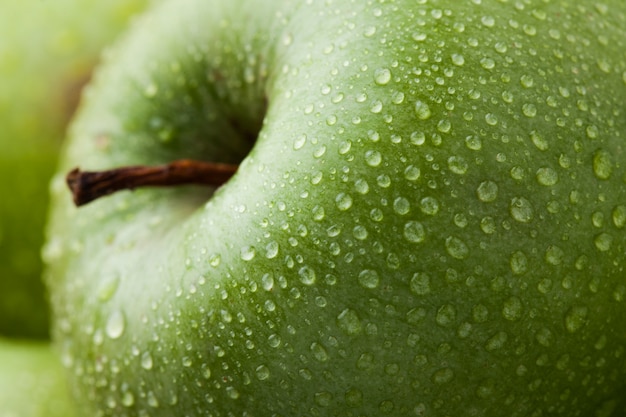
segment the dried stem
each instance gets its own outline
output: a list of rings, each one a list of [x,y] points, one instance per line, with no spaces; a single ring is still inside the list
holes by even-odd
[[[67,175],[66,181],[72,193],[75,206],[81,206],[101,197],[123,190],[131,190],[139,187],[152,186],[159,186],[163,187],[188,184],[195,184],[211,186],[220,186],[230,179],[236,171],[239,166],[227,164],[189,160],[178,160],[165,165],[155,166],[131,166],[102,171],[82,171],[77,167]]]

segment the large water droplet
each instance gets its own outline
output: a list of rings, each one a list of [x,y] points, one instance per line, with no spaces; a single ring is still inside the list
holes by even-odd
[[[503,306],[502,313],[503,317],[508,320],[512,321],[516,321],[520,319],[522,315],[523,306],[521,300],[517,297],[511,297],[505,301]]]
[[[108,319],[106,324],[105,331],[108,337],[112,339],[118,339],[124,333],[126,321],[125,317],[122,311],[118,310],[114,310],[110,315]]]
[[[598,179],[605,180],[609,179],[613,171],[613,165],[612,158],[609,152],[604,150],[598,150],[595,154],[593,160],[593,170],[595,175]]]
[[[457,259],[466,259],[469,255],[469,249],[467,245],[461,239],[451,236],[446,239],[445,244],[448,254]]]
[[[152,356],[149,351],[145,351],[142,355],[140,361],[140,363],[142,368],[148,370],[152,369],[153,365],[153,360]]]
[[[557,172],[553,169],[548,167],[538,168],[538,170],[536,173],[536,177],[539,184],[546,186],[551,186],[555,185],[558,181],[559,177]]]
[[[341,211],[345,211],[351,208],[353,203],[353,199],[352,198],[349,194],[343,193],[339,193],[336,197],[335,201],[336,203],[337,208]]]
[[[586,323],[587,319],[588,312],[588,308],[584,306],[575,306],[570,309],[566,314],[565,319],[565,327],[570,333],[574,333],[581,329]]]
[[[431,290],[430,283],[430,277],[428,274],[419,272],[421,273],[415,273],[412,278],[410,282],[410,288],[412,292],[418,295],[425,295],[429,294]]]
[[[432,114],[431,110],[427,103],[422,102],[424,101],[419,100],[415,102],[415,106],[414,108],[416,116],[421,120],[426,120],[430,118]]]
[[[358,277],[358,281],[360,285],[366,288],[370,289],[374,289],[379,285],[380,279],[379,275],[375,270],[365,269],[359,273]]]
[[[424,228],[422,224],[416,221],[410,221],[405,224],[403,234],[404,238],[408,241],[412,243],[419,243],[424,241],[426,234]]]
[[[350,309],[344,309],[337,317],[337,323],[338,327],[348,334],[351,335],[355,335],[360,333],[362,329],[362,325],[360,320],[357,314],[354,310]]]
[[[483,181],[477,189],[477,195],[480,201],[485,202],[492,202],[496,200],[498,193],[498,187],[496,183],[492,181]]]
[[[374,71],[374,77],[376,84],[381,85],[385,85],[389,83],[391,79],[391,72],[389,69],[385,68],[381,68]]]
[[[307,266],[303,266],[303,267],[299,269],[298,274],[301,282],[306,285],[311,285],[315,283],[316,279],[316,275],[315,271],[311,268]]]
[[[534,215],[532,206],[530,202],[526,199],[522,197],[517,197],[512,199],[510,206],[510,213],[513,218],[517,221],[523,223],[527,223],[532,220]]]

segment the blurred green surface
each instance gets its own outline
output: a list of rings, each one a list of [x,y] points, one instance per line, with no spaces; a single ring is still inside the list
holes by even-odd
[[[0,335],[15,337],[44,338],[48,336],[48,312],[44,287],[40,279],[42,266],[40,256],[48,197],[48,185],[67,123],[77,105],[81,87],[87,80],[102,51],[126,25],[130,16],[141,10],[149,0],[23,0],[19,1],[0,1]]]
[[[64,376],[64,370],[59,362],[58,358],[48,342],[31,342],[0,339],[0,417],[70,417],[75,416]]]

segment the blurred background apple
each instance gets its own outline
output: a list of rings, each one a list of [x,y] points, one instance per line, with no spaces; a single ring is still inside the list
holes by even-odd
[[[41,275],[40,249],[43,241],[42,233],[48,198],[48,182],[56,162],[56,157],[66,125],[78,102],[81,88],[88,79],[103,50],[129,22],[151,0],[22,0],[18,1],[0,1],[0,336],[45,339],[48,335],[48,310]]]

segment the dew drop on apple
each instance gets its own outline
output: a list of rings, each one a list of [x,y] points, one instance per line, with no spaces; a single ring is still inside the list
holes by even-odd
[[[516,275],[521,275],[525,273],[528,269],[528,260],[525,254],[521,251],[516,251],[511,255],[509,263],[512,272]]]
[[[267,380],[270,376],[270,372],[269,368],[265,365],[259,365],[255,370],[256,375],[257,379],[261,380],[262,381]]]
[[[414,243],[420,243],[424,241],[426,236],[425,230],[423,226],[420,222],[416,221],[410,221],[405,223],[403,233],[404,238],[409,242]]]
[[[421,199],[420,202],[420,208],[423,213],[432,216],[436,215],[439,211],[440,207],[438,200],[433,197],[428,196]]]
[[[380,165],[382,161],[382,156],[380,152],[375,150],[367,150],[365,154],[365,159],[367,164],[372,167],[376,167]]]
[[[145,351],[141,356],[140,361],[141,367],[146,370],[151,370],[153,366],[153,359],[151,353],[147,351]]]
[[[480,183],[476,191],[478,199],[483,202],[487,203],[495,201],[498,195],[498,191],[499,189],[496,183],[492,181],[488,180],[489,181],[484,181]]]
[[[463,55],[462,54],[454,53],[456,54],[452,54],[451,58],[454,65],[461,66],[463,66],[465,62],[465,59]]]
[[[493,126],[497,125],[498,121],[498,119],[496,115],[492,113],[487,113],[485,116],[485,120],[488,125]]]
[[[358,278],[358,283],[363,287],[369,289],[373,289],[379,286],[380,278],[378,272],[374,270],[369,269],[365,269],[359,273]]]
[[[514,220],[523,223],[528,223],[533,219],[534,215],[534,211],[532,206],[530,202],[526,199],[522,197],[516,197],[512,199],[510,206],[510,213]]]
[[[415,273],[412,277],[410,281],[410,289],[414,294],[422,296],[431,293],[431,279],[429,275],[420,271],[419,273]]]
[[[605,180],[609,179],[612,174],[613,170],[613,164],[611,156],[609,152],[604,150],[598,150],[595,154],[593,160],[593,170],[596,177],[601,180]]]
[[[537,170],[536,176],[538,183],[544,186],[552,186],[557,183],[559,179],[558,174],[554,169],[547,167],[542,167]]]
[[[492,336],[485,344],[485,349],[490,352],[503,348],[506,343],[508,339],[508,333],[501,331]]]
[[[457,312],[455,307],[450,304],[446,304],[442,306],[437,310],[436,319],[436,323],[441,326],[444,327],[448,326],[452,324],[456,321]]]
[[[393,205],[394,212],[395,212],[400,215],[405,215],[409,213],[410,209],[410,204],[409,200],[403,197],[399,197],[394,200]]]
[[[421,172],[420,168],[413,165],[410,165],[405,168],[404,172],[404,176],[407,180],[412,182],[416,181],[420,178],[421,174]]]
[[[119,286],[120,280],[120,274],[113,274],[103,280],[97,291],[97,295],[99,300],[103,302],[109,301],[116,293]]]
[[[341,211],[345,211],[351,208],[353,203],[353,199],[352,198],[349,194],[345,193],[340,193],[336,196],[335,201],[337,208]]]
[[[523,306],[521,300],[517,297],[509,297],[504,303],[502,310],[502,314],[505,319],[511,321],[518,321],[522,316]]]
[[[565,256],[565,252],[559,247],[555,245],[550,245],[547,249],[545,255],[545,260],[548,264],[553,265],[559,265],[562,263]]]
[[[570,309],[566,314],[565,319],[565,326],[568,332],[575,333],[581,329],[587,322],[588,310],[587,306],[575,306]]]
[[[243,246],[240,251],[240,255],[241,259],[245,261],[249,261],[253,259],[255,257],[256,253],[256,249],[252,246]]]
[[[117,339],[121,337],[124,332],[125,328],[126,320],[123,312],[119,310],[114,310],[110,315],[106,323],[105,330],[108,337],[112,339]]]
[[[367,227],[366,229],[363,225],[358,225],[353,228],[353,236],[358,240],[362,240],[360,241],[367,239],[368,235]]]
[[[366,180],[363,179],[359,179],[355,181],[355,188],[358,193],[364,195],[368,193],[369,191],[369,185]]]
[[[321,407],[329,407],[332,401],[332,395],[330,392],[324,391],[322,392],[318,392],[314,394],[314,400],[317,405]]]
[[[612,217],[614,225],[619,229],[626,227],[626,205],[617,205],[619,206],[615,207],[612,213]]]
[[[594,243],[597,249],[602,252],[606,252],[606,251],[610,250],[613,240],[613,236],[607,233],[602,233],[598,235],[594,238]]]
[[[270,347],[275,348],[279,347],[281,345],[282,341],[281,337],[277,334],[271,334],[268,338],[268,343]]]
[[[430,118],[432,116],[432,112],[428,104],[420,100],[415,101],[414,109],[415,113],[418,119],[422,120],[426,120]]]
[[[279,246],[277,242],[273,241],[270,241],[266,246],[266,250],[265,255],[267,259],[271,259],[275,258],[278,254],[279,250]]]
[[[447,253],[454,258],[459,260],[466,259],[469,255],[469,249],[465,242],[459,238],[454,236],[449,236],[451,237],[446,238],[445,245]]]
[[[311,268],[307,266],[303,266],[303,267],[299,269],[298,273],[300,281],[304,284],[307,285],[311,285],[315,283],[316,279],[316,275],[315,271]]]
[[[337,324],[340,329],[349,335],[355,335],[361,333],[362,329],[362,324],[357,313],[351,309],[344,309],[337,317]]]
[[[311,344],[310,349],[315,359],[320,362],[326,362],[329,358],[327,350],[320,343],[316,342],[315,342]]]
[[[122,393],[122,398],[121,402],[124,407],[130,407],[134,405],[135,401],[134,394],[130,391],[127,390]]]
[[[385,85],[389,83],[391,79],[391,71],[387,68],[380,68],[376,70],[375,69],[374,77],[375,83],[379,85]]]
[[[437,385],[442,385],[451,381],[454,379],[454,373],[452,369],[450,368],[444,368],[437,371],[433,374],[431,378],[433,382]]]
[[[456,174],[461,175],[466,174],[469,167],[467,161],[463,157],[459,156],[452,156],[448,158],[448,167],[450,171]]]

